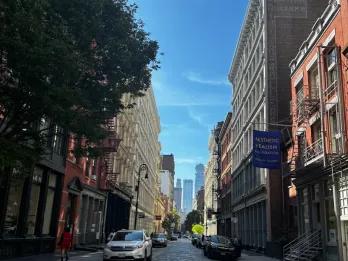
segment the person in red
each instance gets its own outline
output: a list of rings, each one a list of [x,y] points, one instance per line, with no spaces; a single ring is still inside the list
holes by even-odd
[[[65,229],[61,236],[60,242],[59,243],[61,250],[61,261],[63,261],[64,259],[64,254],[65,256],[65,260],[68,260],[69,259],[68,252],[71,248],[72,246],[72,234],[70,231],[69,227],[65,227]]]

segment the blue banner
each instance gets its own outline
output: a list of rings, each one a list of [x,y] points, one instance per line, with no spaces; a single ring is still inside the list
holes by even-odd
[[[261,131],[253,130],[253,154],[252,161],[254,167],[272,169],[281,169],[281,153],[280,149],[281,135],[280,131]]]

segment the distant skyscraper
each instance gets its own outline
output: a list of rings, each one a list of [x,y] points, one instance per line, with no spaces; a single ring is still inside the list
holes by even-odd
[[[195,192],[194,196],[196,196],[197,192],[201,189],[202,186],[204,186],[204,171],[205,169],[203,164],[197,164],[195,168],[196,171],[195,176]]]
[[[190,212],[192,209],[193,190],[193,180],[184,179],[183,182],[183,210],[186,214]]]
[[[181,185],[181,179],[177,179],[176,182],[176,187],[178,188],[182,188]]]
[[[181,179],[177,179],[176,183],[176,187],[174,189],[174,200],[176,204],[176,208],[180,213],[182,209],[182,194]]]

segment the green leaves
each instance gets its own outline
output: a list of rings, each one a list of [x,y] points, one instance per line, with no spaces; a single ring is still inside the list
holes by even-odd
[[[0,137],[11,140],[12,144],[23,145],[30,139],[39,147],[44,144],[44,137],[37,134],[37,123],[44,117],[80,137],[84,137],[88,141],[97,141],[108,135],[102,127],[106,120],[114,116],[124,108],[121,99],[124,93],[130,93],[137,97],[150,86],[152,71],[158,68],[159,64],[157,57],[158,43],[150,39],[148,33],[143,30],[142,22],[135,19],[136,6],[127,4],[127,0],[89,0],[85,1],[75,0],[3,0],[0,6]],[[0,156],[3,147],[0,140]]]
[[[194,224],[199,224],[203,222],[203,217],[202,213],[196,210],[194,210],[187,214],[185,221],[185,230],[189,232]]]
[[[172,211],[166,215],[165,219],[162,222],[162,227],[168,232],[172,231],[171,230],[171,228],[173,228],[177,229],[180,221],[180,217],[176,210],[174,210]],[[173,225],[174,223],[174,227],[172,227]]]
[[[204,229],[203,225],[199,224],[194,224],[192,227],[192,231],[195,235],[196,234],[202,235],[204,233]]]

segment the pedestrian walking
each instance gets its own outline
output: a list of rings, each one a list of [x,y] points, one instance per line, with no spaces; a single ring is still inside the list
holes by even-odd
[[[65,229],[61,236],[60,242],[59,243],[61,251],[61,261],[63,261],[65,255],[65,260],[67,260],[69,259],[68,252],[71,248],[72,246],[72,234],[70,231],[69,227],[65,227]]]

